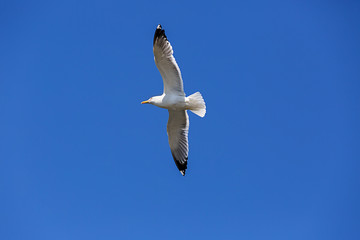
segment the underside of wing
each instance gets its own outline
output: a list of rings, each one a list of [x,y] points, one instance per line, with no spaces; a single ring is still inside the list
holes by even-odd
[[[172,155],[177,166],[183,177],[187,168],[188,150],[188,139],[189,121],[187,112],[183,110],[179,111],[169,110],[169,118],[167,126],[167,131],[169,143]]]
[[[153,46],[154,57],[157,68],[158,68],[163,79],[164,87],[164,93],[169,94],[167,93],[172,93],[180,95],[185,95],[183,88],[183,83],[180,70],[173,56],[173,51],[172,47],[165,34],[165,32],[160,25],[158,25],[154,35]]]

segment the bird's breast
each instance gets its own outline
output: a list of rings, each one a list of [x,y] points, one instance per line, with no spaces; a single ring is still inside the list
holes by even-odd
[[[186,108],[186,98],[182,96],[170,95],[165,95],[162,102],[164,108],[172,110],[185,110]]]

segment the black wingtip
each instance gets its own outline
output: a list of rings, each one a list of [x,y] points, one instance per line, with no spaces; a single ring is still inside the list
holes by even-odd
[[[185,161],[181,161],[177,160],[174,154],[172,153],[173,158],[176,165],[178,169],[183,176],[185,176],[185,172],[187,168],[187,162],[188,158],[186,157]]]
[[[166,40],[167,38],[165,34],[165,30],[163,30],[161,24],[159,24],[156,29],[155,32],[154,36],[153,45],[155,44],[156,39],[160,37],[164,37]]]

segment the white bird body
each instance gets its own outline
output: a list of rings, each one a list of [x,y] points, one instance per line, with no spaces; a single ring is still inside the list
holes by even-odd
[[[152,97],[149,103],[159,107],[171,110],[189,110],[189,100],[184,96],[179,96],[175,94],[166,94],[164,93],[163,95],[157,96]]]
[[[189,121],[187,113],[187,109],[201,117],[205,117],[206,109],[205,103],[200,93],[197,92],[187,97],[186,96],[183,89],[183,83],[180,70],[173,56],[173,51],[169,41],[168,41],[164,31],[159,24],[155,32],[153,44],[154,58],[156,64],[163,79],[164,87],[164,91],[162,95],[153,97],[146,101],[141,102],[143,103],[148,103],[169,110],[169,118],[167,126],[167,130],[171,152],[175,162],[183,177],[187,168],[188,150],[188,137]]]

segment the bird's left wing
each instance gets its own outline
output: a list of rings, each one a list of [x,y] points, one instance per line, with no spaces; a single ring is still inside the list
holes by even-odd
[[[172,47],[165,34],[165,32],[160,25],[158,25],[154,35],[153,45],[154,59],[157,67],[163,79],[164,87],[164,94],[174,94],[182,96],[186,96],[183,89],[183,82],[180,70],[177,64],[173,55],[173,51]]]
[[[167,126],[167,131],[169,143],[172,155],[177,166],[183,176],[184,176],[187,168],[188,150],[188,138],[189,122],[188,115],[186,110],[177,111],[173,110],[169,110],[169,118]]]

